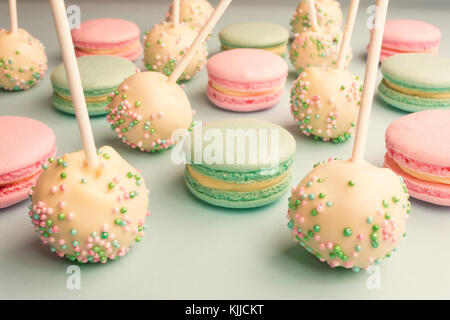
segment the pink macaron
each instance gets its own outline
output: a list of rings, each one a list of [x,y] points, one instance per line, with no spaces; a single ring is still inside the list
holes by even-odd
[[[121,19],[103,18],[84,22],[79,27],[72,30],[72,39],[74,44],[77,57],[88,55],[110,55],[119,56],[134,61],[138,59],[143,50],[139,39],[140,35],[140,31],[137,25],[133,22]]]
[[[46,164],[49,158],[54,156],[56,152],[55,135],[53,131],[46,125],[33,119],[20,117],[8,116],[0,116],[0,164],[0,208],[5,208],[26,199],[30,190],[35,184],[39,176]]]
[[[411,196],[424,201],[444,206],[450,206],[450,110],[429,110],[409,114],[398,119],[389,126],[386,132],[386,153],[384,166],[389,168],[404,178],[405,183]]]
[[[384,33],[380,58],[380,61],[384,61],[387,58],[393,55],[403,53],[423,53],[438,54],[440,42],[442,34],[440,30],[435,26],[425,22],[417,20],[390,20],[386,22]]]
[[[285,60],[278,55],[264,50],[256,49],[234,49],[225,51],[215,55],[208,60],[207,64],[207,68],[209,79],[207,90],[207,95],[210,101],[215,105],[221,108],[237,112],[249,112],[266,109],[274,106],[282,99],[285,84],[288,73],[288,66]]]

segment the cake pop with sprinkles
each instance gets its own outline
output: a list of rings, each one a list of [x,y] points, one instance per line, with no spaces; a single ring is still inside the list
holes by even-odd
[[[83,146],[83,150],[65,154],[55,159],[51,158],[43,166],[43,172],[29,194],[32,200],[28,213],[35,229],[44,245],[48,245],[51,251],[62,257],[82,263],[103,263],[114,261],[128,253],[133,244],[141,241],[145,234],[148,199],[149,192],[140,173],[129,164],[112,148],[107,146],[96,150],[88,115],[78,68],[63,0],[50,0],[52,10],[74,107]]]
[[[365,145],[376,78],[388,0],[377,0],[378,11],[375,19],[378,27],[372,33],[361,107],[352,158],[346,161],[331,159],[318,165],[294,188],[289,199],[288,224],[293,239],[308,251],[333,268],[342,267],[356,271],[367,268],[392,255],[399,242],[405,234],[406,222],[409,216],[410,208],[408,192],[401,178],[389,169],[375,167],[363,160]]]
[[[205,0],[178,0],[180,2],[179,7],[180,21],[185,23],[197,29],[201,29],[203,27],[214,10],[209,1]],[[169,11],[166,14],[166,21],[173,21],[173,17],[175,9],[176,0],[171,4]]]
[[[321,30],[328,32],[334,29],[339,29],[343,20],[343,15],[338,1],[334,0],[316,0],[315,3],[316,19]],[[308,0],[301,0],[293,14],[292,18],[290,22],[293,34],[299,34],[311,30],[312,26],[312,22],[310,18],[310,13],[308,5]]]
[[[9,91],[16,91],[29,89],[38,83],[44,76],[47,66],[47,57],[45,53],[44,45],[36,38],[23,29],[17,27],[17,19],[16,0],[9,0],[11,25],[10,30],[0,29],[0,88]]]
[[[314,66],[329,67],[335,66],[337,62],[342,35],[342,31],[335,29],[328,31],[322,30],[319,26],[315,14],[311,14],[311,20],[312,28],[307,31],[295,36],[289,52],[291,62],[299,75],[305,68]],[[315,12],[315,0],[309,0],[308,3],[309,11],[313,13]],[[346,64],[350,63],[352,56],[350,48],[347,52],[346,60]]]
[[[300,131],[306,135],[322,141],[343,142],[348,140],[352,135],[356,125],[361,97],[362,87],[362,82],[358,77],[353,75],[344,69],[345,58],[349,45],[359,2],[359,0],[352,0],[347,21],[338,61],[336,67],[307,67],[300,74],[298,78],[294,83],[291,90],[291,112],[299,127]]]
[[[124,80],[115,91],[110,94],[110,103],[106,108],[108,114],[106,119],[121,141],[132,147],[144,152],[159,152],[170,148],[178,142],[171,136],[179,130],[191,130],[193,110],[185,91],[176,83],[186,68],[195,56],[210,32],[220,17],[231,2],[231,0],[222,0],[181,60],[168,77],[162,73],[151,71],[140,72]]]
[[[103,147],[98,150],[98,166],[93,170],[84,164],[86,160],[84,150],[64,155],[55,159],[49,159],[49,164],[44,166],[44,170],[37,183],[30,194],[32,201],[29,213],[32,223],[44,245],[48,245],[51,251],[60,256],[83,263],[114,261],[128,253],[133,244],[140,241],[145,234],[148,199],[148,192],[144,180],[139,172],[130,165],[111,147]]]
[[[198,34],[192,27],[185,23],[180,23],[180,19],[179,0],[176,0],[173,6],[178,8],[172,16],[174,20],[170,22],[157,25],[151,30],[146,32],[145,44],[144,61],[147,70],[160,72],[169,77]],[[207,59],[208,53],[205,41],[198,49],[190,62],[187,66],[178,80],[181,82],[189,80],[201,70],[205,66]]]

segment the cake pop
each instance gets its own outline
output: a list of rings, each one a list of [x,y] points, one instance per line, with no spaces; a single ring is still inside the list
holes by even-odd
[[[210,3],[206,0],[180,0],[179,15],[180,13],[180,21],[188,24],[198,29],[202,28],[214,10]],[[169,12],[166,13],[166,21],[173,21],[174,4],[173,2],[169,9]]]
[[[128,252],[132,244],[141,240],[145,232],[145,219],[147,215],[148,193],[144,181],[139,172],[126,162],[110,147],[103,147],[96,151],[80,77],[63,0],[50,0],[57,32],[76,116],[79,127],[84,150],[66,154],[55,159],[49,159],[49,163],[42,166],[44,170],[30,194],[32,198],[29,214],[36,231],[44,244],[50,246],[50,250],[58,255],[80,263],[95,262],[105,263],[110,260],[116,260]]]
[[[32,202],[29,213],[32,222],[43,243],[50,246],[50,250],[59,256],[84,263],[89,262],[105,262],[109,260],[115,260],[128,252],[131,245],[141,240],[145,233],[146,226],[145,221],[148,203],[148,191],[142,176],[111,147],[101,147],[98,152],[98,167],[93,170],[86,165],[86,159],[84,151],[73,152],[54,159],[50,159],[50,163],[44,166],[44,170],[31,194]]]
[[[359,0],[352,0],[349,12],[339,57],[335,67],[308,67],[303,70],[296,81],[295,81],[291,90],[291,112],[293,116],[298,123],[301,132],[308,136],[312,135],[315,138],[324,141],[343,142],[348,140],[351,136],[356,125],[362,90],[362,82],[359,78],[344,70],[345,57],[348,50],[355,19],[358,7]]]
[[[315,14],[316,9],[314,0],[308,0],[308,8],[311,13],[311,28],[307,31],[297,35],[292,43],[290,51],[290,58],[291,62],[299,74],[307,67],[316,66],[335,66],[337,62],[340,44],[342,37],[342,32],[337,28],[327,31],[320,28]],[[351,60],[351,48],[347,52],[346,61],[347,65]]]
[[[327,162],[316,166],[292,191],[292,195],[289,199],[288,226],[294,239],[309,252],[332,267],[352,268],[355,272],[368,267],[386,257],[390,257],[404,234],[410,208],[407,190],[400,177],[388,169],[374,167],[363,160],[364,151],[373,96],[374,92],[384,24],[386,16],[388,0],[377,0],[376,28],[372,32],[361,107],[352,158],[346,161],[331,159]]]
[[[339,29],[343,20],[343,15],[338,1],[334,0],[316,0],[315,6],[318,25],[325,33],[334,29]],[[293,34],[300,34],[309,30],[312,28],[312,22],[309,16],[308,0],[301,0],[296,9],[290,22]]]
[[[218,6],[174,70],[169,77],[157,72],[147,71],[136,74],[125,80],[110,96],[110,104],[105,108],[108,112],[107,120],[120,139],[133,148],[137,148],[141,151],[154,152],[166,150],[178,142],[171,137],[176,130],[184,130],[191,129],[193,112],[189,100],[184,91],[176,82],[194,57],[210,32],[220,17],[231,2],[231,0],[221,0]]]
[[[26,90],[37,84],[44,76],[44,74],[47,69],[47,57],[42,43],[36,38],[23,29],[19,29],[17,25],[17,19],[16,0],[9,0],[10,8],[11,25],[10,32],[4,29],[0,29],[0,88],[10,91]]]
[[[175,24],[171,22],[157,25],[151,30],[146,32],[144,58],[145,65],[147,70],[160,72],[169,77],[182,58],[189,47],[197,36],[198,32],[184,23]],[[179,79],[180,83],[190,79],[195,75],[205,66],[207,60],[208,54],[206,43],[203,43],[198,49],[194,57],[190,62]]]

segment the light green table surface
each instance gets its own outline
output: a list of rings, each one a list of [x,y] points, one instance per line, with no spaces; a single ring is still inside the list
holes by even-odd
[[[51,299],[106,299],[110,298],[149,299],[302,299],[321,298],[338,299],[450,298],[450,209],[412,200],[412,212],[405,238],[392,258],[382,263],[374,276],[379,277],[379,288],[373,288],[374,274],[330,269],[291,240],[287,227],[287,194],[275,204],[258,209],[238,211],[213,207],[198,200],[189,193],[183,181],[184,167],[171,164],[169,152],[154,155],[131,150],[117,139],[103,118],[93,118],[92,125],[97,145],[111,145],[135,167],[143,170],[143,175],[151,190],[149,228],[146,237],[121,261],[104,265],[81,265],[81,290],[69,290],[66,285],[68,261],[60,259],[41,244],[30,223],[27,213],[27,201],[0,211],[0,298]],[[195,120],[210,120],[236,117],[257,118],[268,120],[283,126],[293,134],[297,143],[297,159],[293,167],[293,180],[296,185],[316,162],[331,157],[346,158],[350,156],[353,141],[338,145],[316,142],[300,134],[289,112],[289,84],[296,78],[291,69],[284,98],[277,107],[263,112],[238,114],[216,108],[209,103],[205,94],[207,75],[205,70],[185,87],[196,112]],[[31,90],[17,93],[0,92],[0,115],[18,115],[31,117],[46,123],[56,132],[59,154],[82,149],[75,119],[55,110],[50,103],[51,87],[48,72],[44,81]],[[99,17],[114,17],[132,20],[144,31],[163,19],[170,0],[126,1],[66,1],[81,6],[82,21]],[[217,32],[226,25],[251,18],[279,23],[287,27],[297,0],[235,0],[218,25],[209,43],[210,54],[217,52],[220,47]],[[44,42],[49,60],[49,71],[62,62],[48,2],[39,0],[20,0],[19,5],[19,24]],[[443,32],[441,55],[450,55],[450,27],[448,20],[450,1],[394,0],[387,17],[420,19],[436,24]],[[374,165],[381,165],[384,157],[384,132],[389,123],[406,113],[391,108],[375,97],[366,157]],[[369,38],[366,9],[373,1],[362,0],[352,43],[354,58],[350,70],[361,77],[364,73],[365,49]],[[0,27],[9,26],[7,0],[0,3]],[[349,1],[342,1],[345,11]]]

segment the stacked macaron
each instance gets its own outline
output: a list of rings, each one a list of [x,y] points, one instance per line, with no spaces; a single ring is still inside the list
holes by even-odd
[[[434,25],[418,20],[391,20],[386,22],[382,45],[382,49],[380,57],[380,62],[393,55],[405,53],[429,53],[438,54],[441,37],[441,31]]]
[[[280,198],[289,188],[291,179],[290,168],[294,160],[295,150],[295,140],[289,132],[274,124],[259,120],[247,119],[232,119],[212,122],[195,127],[190,138],[185,141],[185,152],[187,159],[185,178],[189,190],[197,197],[214,205],[233,208],[251,208],[268,204]]]
[[[392,170],[403,178],[411,196],[424,201],[445,206],[450,206],[450,110],[428,110],[407,115],[396,120],[389,126],[386,132],[386,147],[387,151],[384,165]]]
[[[2,116],[0,119],[0,184],[0,208],[4,208],[26,199],[31,188],[36,182],[43,169],[47,168],[47,162],[51,161],[56,152],[55,135],[51,129],[41,122],[28,118],[9,116]]]
[[[379,95],[384,101],[393,106],[406,111],[414,112],[429,109],[450,109],[450,59],[448,58],[426,54],[403,54],[393,56],[385,60],[382,65],[383,80],[379,86]]]
[[[135,23],[121,19],[104,18],[85,21],[79,27],[72,30],[72,38],[75,48],[76,56],[95,55],[113,55],[123,57],[133,61],[137,60],[142,52],[142,47],[139,39],[140,35],[140,31],[138,27]]]
[[[282,56],[286,55],[289,36],[288,31],[283,27],[274,23],[264,22],[242,22],[230,25],[220,31],[219,37],[223,51],[226,50],[240,48],[252,48],[266,50]]]
[[[210,101],[218,107],[238,112],[248,112],[265,109],[275,106],[281,99],[284,91],[284,87],[288,73],[288,66],[284,59],[278,55],[264,50],[254,49],[234,49],[221,52],[210,58],[207,63],[207,68],[209,79],[207,90],[207,95]]]
[[[115,56],[101,55],[94,55],[92,56],[86,56],[77,58],[78,65],[87,107],[89,114],[93,116],[107,114],[105,108],[113,98],[109,96],[118,86],[123,80],[136,73],[136,67],[132,62],[127,59]],[[62,63],[52,72],[51,77],[52,86],[54,91],[51,99],[54,106],[59,110],[67,113],[74,114],[73,104],[64,66]]]

